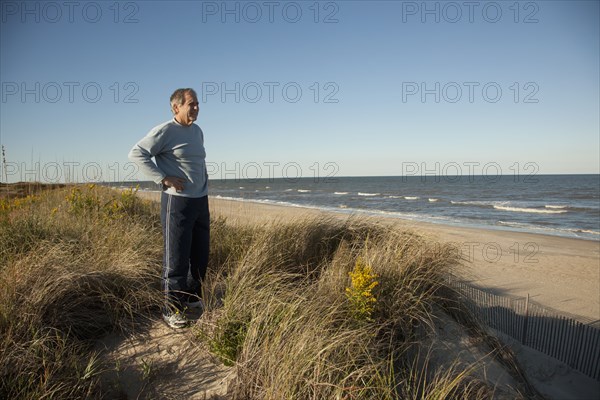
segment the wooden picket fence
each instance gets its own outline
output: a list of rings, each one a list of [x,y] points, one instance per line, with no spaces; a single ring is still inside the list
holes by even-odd
[[[525,298],[517,298],[497,295],[474,287],[465,282],[451,278],[448,285],[462,295],[466,307],[488,326],[512,337],[527,346],[555,358],[560,361],[590,377],[600,381],[600,322],[562,313],[529,300],[529,296]]]

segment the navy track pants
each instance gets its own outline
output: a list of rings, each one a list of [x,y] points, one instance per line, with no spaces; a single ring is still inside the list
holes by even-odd
[[[209,255],[210,229],[210,218],[208,202],[208,196],[193,198],[172,195],[163,192],[161,198],[161,220],[163,231],[164,254],[163,261],[162,287],[165,300],[165,313],[169,314],[176,309],[181,309],[183,302],[201,294],[201,284],[206,274]]]

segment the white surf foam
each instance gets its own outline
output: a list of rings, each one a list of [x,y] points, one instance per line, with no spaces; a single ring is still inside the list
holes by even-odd
[[[376,196],[380,195],[380,193],[370,193],[358,192],[358,196],[363,196],[367,197]]]
[[[495,209],[506,211],[515,212],[532,213],[549,214],[560,214],[568,212],[565,210],[556,210],[540,209],[530,208],[514,207],[495,205],[492,207]]]

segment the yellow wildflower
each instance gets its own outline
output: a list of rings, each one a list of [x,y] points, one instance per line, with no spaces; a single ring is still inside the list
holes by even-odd
[[[371,266],[365,263],[363,259],[359,257],[352,272],[348,272],[351,279],[351,286],[346,288],[346,296],[350,304],[351,312],[355,319],[365,321],[371,321],[373,312],[374,312],[377,299],[373,293],[373,289],[380,283],[375,279],[378,277],[373,271]]]

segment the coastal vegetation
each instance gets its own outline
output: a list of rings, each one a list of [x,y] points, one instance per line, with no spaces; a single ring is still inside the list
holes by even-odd
[[[509,352],[482,330],[446,284],[450,271],[461,262],[452,246],[439,246],[416,234],[351,218],[347,220],[328,218],[248,225],[239,224],[215,215],[211,227],[211,260],[204,288],[205,312],[191,327],[192,338],[236,373],[229,388],[228,399],[477,399],[532,396]],[[135,189],[118,191],[94,185],[40,188],[1,197],[0,211],[0,398],[23,399],[54,398],[104,398],[115,391],[102,380],[103,372],[116,366],[106,364],[94,345],[103,336],[115,332],[125,336],[150,328],[159,317],[162,246],[158,204],[138,197]],[[432,356],[432,342],[449,314],[462,324],[466,336],[484,350],[485,358],[500,360],[516,381],[510,393],[494,386],[479,369],[479,364],[462,362],[457,353],[444,360]],[[0,191],[13,193],[5,185]]]
[[[90,185],[59,188],[52,190],[33,186],[26,191],[20,191],[25,197],[6,195],[0,200],[0,398],[12,399],[69,398],[94,398],[101,392],[99,374],[103,367],[93,349],[93,342],[108,332],[133,332],[160,302],[157,282],[160,265],[160,232],[156,219],[156,206],[135,198],[133,191],[119,193]],[[13,193],[15,187],[1,187],[0,192]]]

